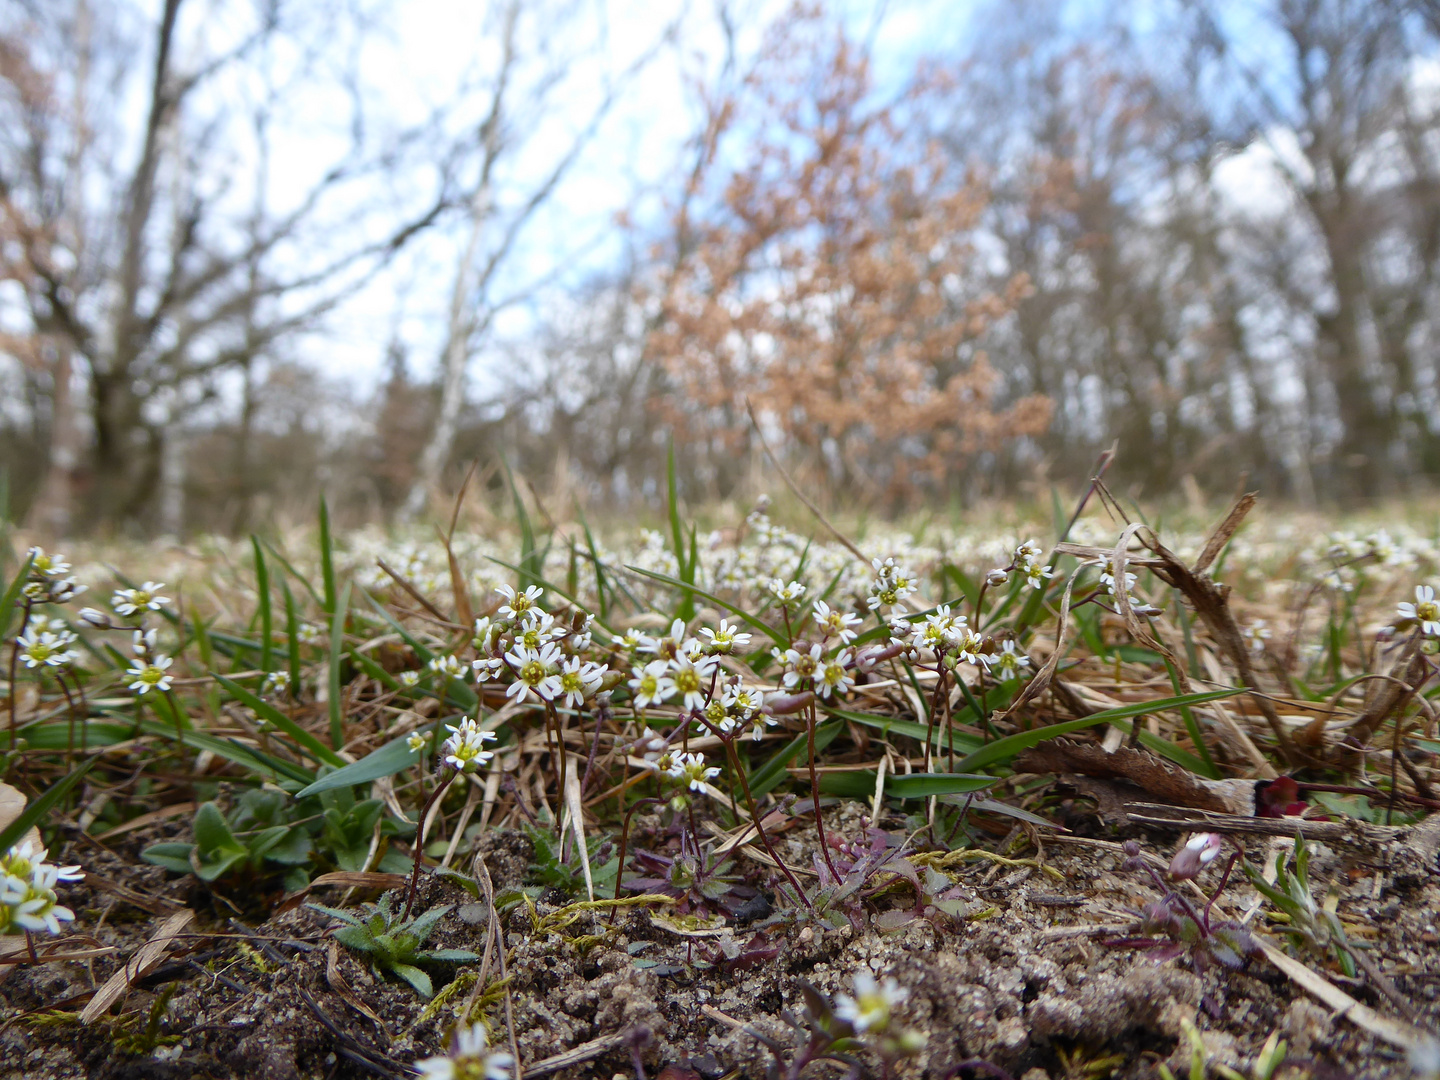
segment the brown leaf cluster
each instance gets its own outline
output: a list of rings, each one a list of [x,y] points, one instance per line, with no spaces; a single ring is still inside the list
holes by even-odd
[[[1049,424],[1050,402],[1037,395],[1000,407],[1001,379],[975,341],[1025,295],[1029,281],[1018,275],[997,293],[976,286],[974,235],[987,201],[984,187],[935,146],[913,134],[927,109],[938,101],[936,84],[917,77],[897,100],[877,103],[867,59],[842,33],[798,15],[775,34],[738,97],[716,110],[717,126],[745,133],[746,161],[725,169],[726,143],[717,137],[694,186],[719,192],[711,212],[681,214],[680,241],[649,352],[671,377],[670,391],[652,403],[680,440],[720,441],[731,452],[746,446],[745,399],[800,458],[841,482],[865,481],[892,496],[940,483],[970,455],[1017,436],[1038,434]]]

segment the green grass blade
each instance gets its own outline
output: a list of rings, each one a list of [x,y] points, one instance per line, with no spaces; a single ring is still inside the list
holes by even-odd
[[[532,585],[545,588],[539,578],[543,562],[538,550],[533,525],[515,481],[507,460],[502,456],[501,461],[512,496],[515,508],[517,523],[521,536],[521,549],[519,563],[519,587],[521,591]]]
[[[91,758],[48,789],[22,811],[19,816],[0,832],[0,853],[7,852],[16,845],[29,829],[37,824],[58,804],[63,800],[95,764],[97,759]]]
[[[981,774],[916,773],[907,775],[886,775],[884,795],[891,798],[912,799],[948,795],[965,794],[986,789],[998,782],[997,777]],[[868,799],[874,796],[877,774],[874,770],[852,772],[823,774],[821,778],[821,788],[824,793],[859,799]]]
[[[332,747],[337,751],[344,745],[343,728],[343,705],[341,695],[341,664],[344,657],[344,630],[351,592],[351,584],[347,582],[339,598],[332,618],[328,668],[328,712]]]
[[[322,494],[319,507],[319,539],[324,602],[324,609],[327,614],[334,613],[337,597],[332,534],[327,502]]]
[[[207,750],[261,777],[307,784],[315,779],[314,773],[300,765],[244,745],[233,739],[224,739],[195,731],[184,731],[181,738],[185,745],[198,750]],[[140,726],[142,733],[172,741],[175,737],[174,727],[152,721],[143,721]]]
[[[258,595],[258,612],[261,638],[260,669],[268,674],[272,670],[273,660],[273,614],[269,584],[269,573],[263,550],[257,538],[251,535]]]
[[[286,579],[282,576],[280,580],[285,607],[288,665],[290,695],[292,699],[298,696],[300,690],[301,670],[301,660],[299,634],[299,621],[297,607],[292,591]]]
[[[681,590],[689,590],[696,597],[732,613],[766,635],[783,648],[789,644],[781,633],[737,606],[702,590],[693,589],[684,582],[664,574],[647,570],[634,566],[626,566],[629,571]]]
[[[241,685],[222,675],[212,673],[217,682],[238,701],[253,710],[256,715],[287,735],[313,758],[336,767],[343,766],[346,762],[311,733],[298,725],[289,717]]]
[[[18,600],[25,584],[34,559],[34,555],[29,555],[19,569],[15,577],[8,585],[4,593],[0,598],[0,640],[7,636]]]
[[[758,799],[776,787],[787,778],[786,768],[791,760],[807,746],[808,735],[803,731],[763,765],[749,776],[749,785],[753,797]],[[815,730],[815,743],[817,755],[837,737],[843,727],[841,723],[820,723]]]
[[[1245,688],[1230,688],[1122,706],[1076,720],[1058,723],[1010,736],[988,744],[973,752],[957,763],[956,771],[974,771],[1009,760],[1022,751],[1050,739],[1116,720],[1128,719],[1142,714],[1215,701],[1245,692]]]

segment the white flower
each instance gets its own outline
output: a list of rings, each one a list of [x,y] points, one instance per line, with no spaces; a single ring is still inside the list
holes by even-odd
[[[59,554],[48,555],[41,547],[31,547],[27,553],[31,560],[30,565],[30,573],[44,577],[57,578],[66,576],[70,570],[70,564]]]
[[[534,585],[527,587],[523,593],[517,593],[509,584],[500,584],[496,591],[506,598],[507,602],[498,609],[498,613],[504,618],[518,621],[526,612],[538,607],[538,602],[544,591]]]
[[[600,687],[605,673],[608,669],[605,665],[597,664],[574,656],[564,661],[559,676],[561,693],[570,708],[580,708],[585,698],[592,696]]]
[[[158,595],[160,589],[164,587],[164,582],[147,581],[138,589],[121,589],[114,592],[110,605],[119,614],[128,616],[148,610],[159,611],[162,607],[171,603],[170,598]]]
[[[546,701],[553,701],[561,692],[561,683],[557,671],[560,658],[559,647],[552,642],[548,642],[538,650],[530,649],[520,645],[514,646],[505,658],[517,676],[517,680],[506,689],[506,695],[522,701],[529,692]]]
[[[957,657],[961,662],[976,665],[984,665],[988,667],[991,658],[984,650],[985,638],[972,630],[967,629],[961,638],[956,644]]]
[[[0,935],[18,931],[60,933],[60,923],[73,921],[74,915],[70,909],[59,904],[55,891],[57,882],[78,880],[83,876],[78,866],[61,867],[45,863],[46,850],[28,841],[9,850],[0,860]]]
[[[828,699],[834,694],[842,695],[854,687],[854,680],[848,666],[853,662],[853,652],[849,649],[844,649],[834,657],[825,662],[820,666],[817,679],[817,691],[822,698]]]
[[[706,703],[706,684],[715,668],[716,660],[706,657],[681,656],[669,661],[671,680],[677,693],[681,695],[683,704],[686,709],[702,710]]]
[[[310,645],[315,645],[324,641],[325,633],[323,628],[313,623],[303,621],[297,629],[297,638],[301,644]]]
[[[666,773],[673,778],[683,780],[691,791],[703,792],[705,783],[720,775],[721,770],[717,767],[706,767],[704,754],[682,752],[674,755]]]
[[[789,668],[783,678],[783,686],[792,689],[805,689],[820,671],[822,658],[822,647],[817,643],[811,646],[808,652],[803,653],[793,648],[787,649],[782,658]]]
[[[510,1080],[514,1058],[508,1053],[490,1050],[483,1025],[460,1026],[455,1030],[449,1055],[417,1061],[414,1067],[418,1075],[429,1080]]]
[[[992,588],[997,588],[1005,585],[1009,578],[1009,572],[1002,568],[994,568],[987,572],[986,579],[987,585]]]
[[[1052,568],[1049,564],[1042,566],[1037,563],[1030,563],[1025,566],[1024,571],[1026,578],[1026,583],[1033,589],[1039,590],[1044,588],[1045,581],[1053,577]]]
[[[76,636],[66,630],[56,634],[45,630],[37,634],[32,628],[16,640],[20,650],[19,659],[29,668],[44,667],[61,667],[78,659],[80,653],[67,647],[76,640]]]
[[[677,618],[672,622],[668,635],[658,637],[642,634],[638,636],[638,651],[666,659],[674,658],[681,653],[685,635],[685,622]]]
[[[268,672],[263,682],[262,693],[282,694],[288,691],[290,684],[290,675],[288,671],[282,670]]]
[[[421,676],[420,671],[410,670],[405,670],[399,673],[398,679],[402,686],[413,688],[419,684]]]
[[[1265,642],[1271,638],[1272,634],[1266,624],[1266,620],[1256,618],[1242,633],[1243,638],[1249,640],[1252,651],[1259,653],[1265,651]]]
[[[460,772],[469,773],[488,763],[494,757],[493,752],[484,749],[484,743],[495,741],[496,737],[493,732],[480,730],[474,718],[465,717],[458,726],[446,725],[448,731],[452,733],[442,746],[441,753],[443,761]],[[412,736],[411,749],[415,750]]]
[[[1022,669],[1030,667],[1030,660],[1028,656],[1017,649],[1016,642],[1012,639],[1008,639],[1003,643],[1002,652],[989,659],[992,670],[999,669],[999,678],[1008,681],[1018,677]]]
[[[154,651],[157,645],[157,631],[153,628],[147,631],[143,631],[139,629],[134,630],[132,634],[132,650],[136,657],[143,657]]]
[[[751,634],[739,631],[737,627],[731,627],[726,619],[722,619],[717,629],[701,628],[700,633],[710,639],[710,644],[706,647],[707,651],[717,654],[730,654],[735,648],[747,645],[751,639]]]
[[[863,622],[859,617],[849,612],[843,612],[837,609],[831,609],[824,600],[816,600],[813,610],[815,621],[823,636],[827,638],[832,637],[838,638],[842,644],[847,644],[854,640],[857,635],[855,628]]]
[[[475,619],[474,632],[472,638],[472,645],[478,651],[487,651],[489,647],[489,637],[492,623],[490,617],[482,616]]]
[[[474,660],[470,663],[478,682],[484,682],[497,678],[506,669],[503,659],[493,657]]]
[[[743,720],[749,720],[760,711],[763,705],[764,695],[762,690],[739,684],[726,689],[723,696],[723,702],[727,710]]]
[[[536,650],[547,641],[565,636],[566,628],[558,623],[553,616],[537,608],[530,608],[520,621],[515,637],[516,643]]]
[[[666,675],[669,669],[669,661],[657,659],[640,668],[634,670],[634,677],[627,682],[633,693],[633,704],[636,709],[644,709],[653,704],[662,703],[674,695],[676,689],[674,681]]]
[[[1419,622],[1423,633],[1428,636],[1440,636],[1440,605],[1435,602],[1435,591],[1431,586],[1423,585],[1415,587],[1416,603],[1403,602],[1398,605],[1398,612],[1402,618]]]
[[[466,666],[454,654],[445,654],[432,658],[428,663],[429,668],[442,677],[457,679],[463,681],[466,671]]]
[[[898,985],[895,979],[887,977],[882,985],[869,972],[861,971],[855,975],[853,981],[855,996],[839,995],[836,1000],[835,1015],[849,1023],[857,1034],[871,1030],[879,1032],[885,1030],[889,1023],[892,1009],[904,1002],[908,996],[908,991]]]
[[[1043,555],[1043,549],[1037,540],[1029,539],[1018,546],[1015,551],[1014,561],[1018,567],[1025,567],[1038,563]]]
[[[164,692],[170,689],[174,677],[166,672],[173,662],[171,658],[161,655],[155,655],[151,660],[135,659],[126,673],[132,680],[127,687],[142,696],[153,689]]]
[[[803,595],[806,590],[806,586],[798,581],[792,580],[787,583],[778,578],[772,578],[768,584],[768,590],[783,604],[796,603]]]
[[[407,748],[411,753],[418,754],[424,751],[428,741],[425,736],[417,732],[410,735],[407,739]]]

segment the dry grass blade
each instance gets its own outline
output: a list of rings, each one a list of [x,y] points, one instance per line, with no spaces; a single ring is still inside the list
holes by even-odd
[[[1408,1024],[1384,1016],[1360,1002],[1305,965],[1265,942],[1261,942],[1260,946],[1266,957],[1281,971],[1308,992],[1338,1013],[1376,1037],[1407,1051],[1418,1044],[1420,1033]]]
[[[1241,496],[1233,506],[1226,516],[1211,534],[1191,568],[1194,573],[1202,573],[1210,566],[1256,504],[1258,500],[1258,493],[1250,492]]]
[[[1075,570],[1067,581],[1060,606],[1055,647],[1050,657],[998,720],[1007,721],[1016,714],[1018,710],[1039,696],[1050,684],[1065,652],[1070,619],[1070,602],[1075,582],[1083,571],[1083,567]]]
[[[358,996],[339,970],[339,956],[338,943],[332,940],[329,944],[327,952],[326,975],[327,984],[347,1005],[374,1024],[382,1039],[387,1044],[390,1040],[389,1033],[380,1019]]]
[[[116,971],[96,993],[81,1014],[81,1024],[90,1024],[105,1013],[128,992],[129,988],[156,967],[177,936],[185,930],[195,918],[194,912],[187,910],[169,917],[156,932],[130,959],[120,970]]]
[[[566,773],[564,792],[567,816],[575,835],[587,891],[587,899],[591,901],[595,900],[593,880],[584,827],[584,818],[579,759],[572,756]]]
[[[580,1065],[626,1045],[629,1039],[627,1033],[617,1033],[589,1041],[564,1052],[545,1058],[526,1067],[525,1075],[534,1077],[543,1076]]]

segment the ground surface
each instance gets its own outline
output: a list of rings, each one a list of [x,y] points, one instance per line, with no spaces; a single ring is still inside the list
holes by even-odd
[[[923,1049],[897,1069],[899,1076],[987,1076],[965,1062],[980,1058],[1018,1078],[1150,1077],[1163,1061],[1185,1076],[1190,1052],[1181,1021],[1197,1024],[1214,1067],[1226,1063],[1244,1074],[1272,1031],[1290,1042],[1290,1064],[1278,1076],[1379,1077],[1412,1075],[1402,1055],[1308,997],[1261,956],[1236,973],[1217,968],[1196,975],[1182,959],[1159,962],[1149,953],[1104,944],[1157,894],[1148,880],[1124,869],[1114,839],[1077,808],[1069,839],[1047,839],[1039,853],[1022,839],[1014,854],[1044,864],[1008,866],[980,858],[948,868],[967,916],[904,919],[914,895],[898,888],[875,897],[863,929],[781,916],[686,933],[662,908],[624,910],[611,926],[604,914],[588,913],[559,933],[537,932],[535,924],[569,901],[554,894],[503,914],[515,1039],[528,1075],[633,1076],[636,1051],[650,1077],[670,1065],[669,1077],[763,1076],[774,1058],[741,1024],[792,1044],[782,1012],[800,1009],[802,980],[834,998],[860,969],[892,976],[910,992],[894,1021],[925,1036]],[[301,906],[249,924],[226,910],[224,898],[137,859],[143,845],[188,827],[171,824],[118,837],[106,850],[82,841],[89,879],[63,897],[80,915],[66,952],[91,944],[118,950],[96,959],[11,967],[0,985],[0,1077],[244,1077],[258,1080],[407,1075],[411,1061],[433,1054],[469,992],[454,992],[430,1010],[405,983],[377,976],[350,950],[330,943],[327,917]],[[1340,890],[1340,914],[1373,945],[1369,954],[1428,1029],[1440,1021],[1439,887],[1433,871],[1380,851],[1336,845],[1315,850],[1312,880]],[[166,916],[188,904],[199,920],[111,1014],[88,1026],[50,1012],[81,1000],[149,939]],[[486,909],[461,888],[426,878],[417,905],[453,904],[432,944],[482,951]],[[524,836],[508,833],[489,836],[482,851],[497,889],[523,884],[531,852]],[[814,833],[795,827],[777,842],[782,859],[801,866]],[[827,813],[833,832],[855,833],[864,808],[850,802]],[[1377,1010],[1394,1015],[1392,1003],[1331,970],[1328,977]],[[486,1017],[501,1042],[507,1039],[502,991],[485,996]],[[1135,834],[1148,850],[1168,859],[1178,833]],[[1236,917],[1249,909],[1255,893],[1237,884],[1221,901]],[[578,1048],[583,1059],[566,1070],[544,1060]],[[163,991],[171,995],[146,1038],[153,1003]],[[818,1063],[806,1075],[841,1075],[838,1067]],[[439,966],[436,987],[465,969]],[[1251,839],[1246,845],[1257,858],[1266,841]],[[315,894],[335,904],[342,889]]]

